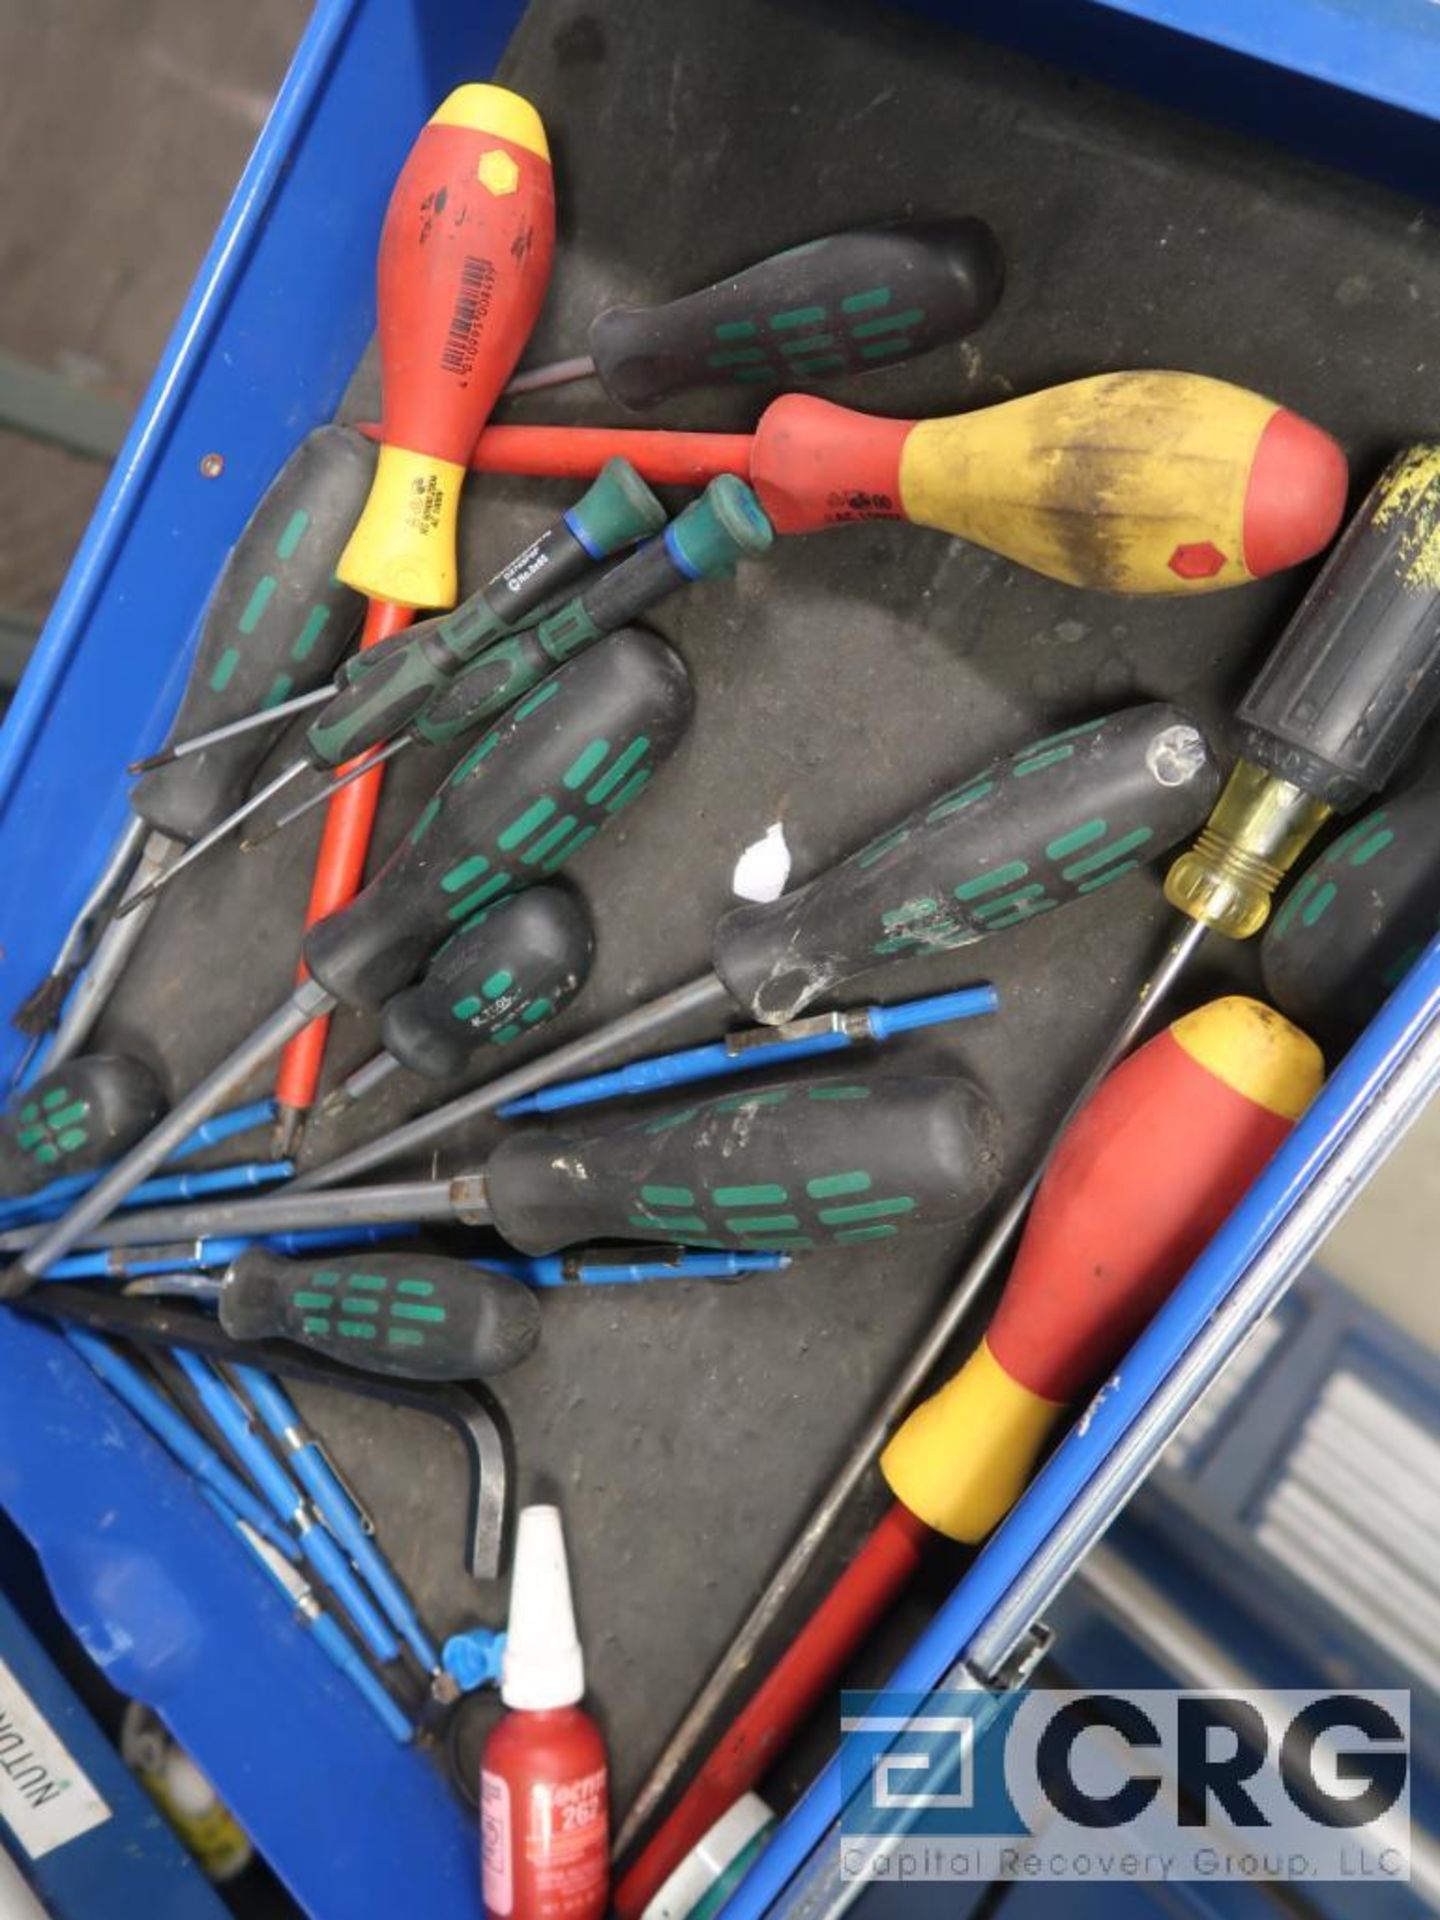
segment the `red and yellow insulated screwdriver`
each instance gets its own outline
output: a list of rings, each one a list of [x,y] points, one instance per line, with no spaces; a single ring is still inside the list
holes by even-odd
[[[1099,375],[965,415],[919,421],[864,415],[807,394],[786,394],[768,406],[752,435],[497,425],[481,434],[471,464],[481,471],[585,477],[619,454],[653,483],[699,486],[722,472],[748,479],[778,533],[802,533],[862,520],[899,518],[951,533],[1069,584],[1129,593],[1189,593],[1235,586],[1295,564],[1319,552],[1334,535],[1344,509],[1348,475],[1343,454],[1331,437],[1275,402],[1222,381],[1180,372],[1151,371]]]
[[[1003,289],[1004,261],[997,238],[983,221],[965,217],[890,223],[850,230],[788,248],[692,294],[652,307],[612,307],[600,313],[588,327],[589,354],[523,370],[508,383],[507,396],[543,389],[594,376],[615,400],[634,409],[695,388],[725,386],[788,388],[904,362],[971,333],[992,313]]]
[[[547,141],[539,116],[529,102],[501,87],[468,84],[451,93],[424,127],[399,176],[385,218],[378,259],[378,330],[382,391],[381,449],[374,484],[338,567],[339,578],[371,598],[361,646],[376,645],[408,624],[416,607],[450,608],[458,597],[457,517],[466,459],[532,328],[548,286],[554,240],[554,195]],[[383,776],[379,768],[338,795],[327,817],[305,924],[310,927],[345,905],[360,886]],[[277,1084],[279,1152],[291,1152],[318,1086],[328,1022],[318,1020],[294,1038],[282,1058]]]
[[[953,1381],[909,1415],[881,1456],[881,1468],[897,1500],[710,1755],[669,1817],[620,1882],[613,1901],[621,1920],[635,1920],[681,1858],[729,1804],[758,1780],[919,1563],[928,1527],[964,1541],[979,1541],[1013,1504],[1068,1407],[1101,1384],[1278,1146],[1320,1086],[1323,1065],[1313,1041],[1253,999],[1222,998],[1177,1021],[1116,1068],[1064,1130],[1040,1184],[1001,1301],[981,1344]]]

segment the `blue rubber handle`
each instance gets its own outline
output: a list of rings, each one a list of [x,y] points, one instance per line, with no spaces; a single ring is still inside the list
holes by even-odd
[[[734,1051],[724,1042],[709,1043],[636,1062],[628,1066],[550,1086],[499,1107],[500,1118],[555,1111],[816,1057],[844,1050],[855,1044],[855,1036],[834,1029]],[[994,986],[986,984],[885,1007],[876,1006],[863,1009],[871,1040],[882,1041],[903,1032],[994,1012],[1000,1001]]]

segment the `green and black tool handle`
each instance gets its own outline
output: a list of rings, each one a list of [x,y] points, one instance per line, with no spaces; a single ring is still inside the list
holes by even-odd
[[[257,1199],[206,1201],[116,1219],[87,1234],[87,1245],[133,1244],[142,1237],[183,1240],[218,1233],[252,1236],[298,1228],[358,1225],[398,1218],[472,1226],[491,1224],[512,1247],[532,1255],[600,1239],[755,1251],[872,1245],[905,1231],[966,1221],[987,1203],[1000,1174],[999,1126],[989,1099],[967,1079],[866,1072],[847,1077],[821,1076],[736,1091],[587,1131],[516,1131],[479,1171],[441,1180],[299,1195],[288,1187]],[[27,1236],[6,1234],[7,1247]]]
[[[1261,966],[1268,996],[1284,1014],[1325,1043],[1330,1053],[1344,1052],[1374,1015],[1440,927],[1440,839],[1435,831],[1440,803],[1440,753],[1422,775],[1396,797],[1361,817],[1319,855],[1288,893],[1266,931],[1261,946]]]
[[[637,799],[684,736],[694,703],[684,663],[664,642],[640,630],[626,630],[560,670],[505,716],[455,767],[381,871],[345,909],[312,927],[303,946],[309,978],[16,1264],[0,1276],[0,1298],[20,1291],[102,1220],[202,1120],[218,1109],[291,1035],[337,1002],[377,1008],[416,979],[434,949],[483,905],[561,867],[607,823]]]
[[[445,619],[493,635],[521,629],[560,603],[567,589],[611,556],[665,526],[665,510],[629,462],[618,458],[608,461],[579,501]],[[134,764],[132,771],[158,767],[226,740],[278,723],[383,670],[389,672],[415,648],[424,658],[438,620],[409,627],[371,646],[348,654],[331,681],[318,680],[304,696],[252,707],[217,730],[186,732],[160,753]],[[442,666],[447,655],[443,647],[437,650]],[[375,450],[364,440],[373,464]]]
[[[196,658],[171,730],[172,740],[204,733],[251,711],[264,711],[329,681],[354,640],[364,612],[364,597],[336,579],[335,568],[371,488],[377,450],[355,429],[329,425],[307,435],[268,488],[233,549],[206,607]],[[269,745],[265,733],[245,733],[147,772],[132,790],[131,805],[152,827],[181,842],[191,844],[242,801]]]
[[[452,1128],[546,1085],[645,1051],[667,1032],[744,1013],[768,1024],[786,1021],[846,980],[899,956],[955,950],[1100,890],[1187,837],[1203,820],[1220,785],[1217,766],[1202,735],[1182,710],[1154,702],[1036,741],[942,795],[844,862],[769,906],[737,908],[720,920],[714,939],[716,970],[301,1176],[294,1190],[307,1191],[352,1179],[395,1156],[440,1141]]]
[[[696,387],[735,385],[764,389],[796,387],[905,361],[973,332],[991,314],[1003,290],[1004,262],[997,238],[983,220],[951,218],[858,228],[793,247],[694,293],[651,308],[613,307],[596,316],[588,331],[589,356],[520,372],[506,390],[511,395],[594,375],[614,399],[635,410]]]
[[[510,1370],[527,1357],[540,1335],[540,1310],[533,1290],[511,1275],[455,1260],[420,1254],[336,1254],[314,1262],[291,1261],[255,1247],[242,1254],[224,1274],[218,1297],[219,1324],[235,1340],[285,1339],[371,1373],[422,1380],[462,1380],[487,1377]]]
[[[607,634],[629,625],[660,600],[692,581],[728,577],[740,559],[765,553],[774,535],[749,486],[730,474],[717,479],[662,534],[591,583],[559,611],[529,630],[510,635],[487,609],[473,602],[411,630],[406,647],[379,669],[367,670],[325,708],[308,731],[308,757],[313,766],[334,768],[379,745],[410,725],[414,736],[428,744],[447,744],[514,702],[565,661]]]
[[[267,709],[295,689],[311,689],[328,681],[359,626],[364,600],[336,579],[335,568],[374,478],[376,451],[357,431],[327,425],[302,441],[263,496],[229,555],[204,611],[197,647],[170,738],[227,727],[258,707]],[[149,828],[91,930],[93,946],[48,1050],[47,1061],[56,1064],[81,1053],[143,930],[143,916],[111,917],[125,898],[148,897],[191,847],[243,801],[266,751],[266,735],[240,735],[178,761],[152,755],[157,764],[131,791],[132,814]],[[51,977],[31,996],[44,1027],[54,1024],[76,971],[68,937]],[[135,840],[133,824],[128,824],[120,846]]]
[[[587,910],[575,894],[552,886],[536,886],[505,897],[481,911],[438,950],[421,980],[388,1000],[381,1016],[382,1051],[355,1072],[324,1103],[331,1115],[364,1097],[401,1066],[427,1079],[440,1080],[460,1072],[475,1052],[486,1045],[504,1046],[534,1031],[568,1007],[587,980],[594,955],[594,929]]]
[[[8,1199],[34,1193],[62,1176],[95,1172],[123,1154],[155,1126],[167,1108],[163,1091],[154,1073],[142,1061],[122,1055],[96,1055],[74,1059],[42,1076],[9,1103],[0,1121],[0,1198]]]

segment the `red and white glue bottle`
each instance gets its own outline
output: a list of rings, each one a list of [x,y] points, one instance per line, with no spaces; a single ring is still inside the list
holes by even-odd
[[[606,1752],[599,1728],[579,1704],[585,1688],[583,1655],[577,1635],[559,1510],[552,1506],[530,1506],[519,1514],[500,1694],[510,1711],[489,1736],[483,1752],[480,1793],[484,1904],[490,1920],[603,1920],[609,1887],[609,1796]]]

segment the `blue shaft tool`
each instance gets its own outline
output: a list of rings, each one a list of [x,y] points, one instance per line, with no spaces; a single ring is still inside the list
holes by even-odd
[[[719,1041],[652,1057],[615,1070],[552,1085],[501,1106],[497,1113],[503,1118],[554,1111],[745,1072],[845,1050],[859,1042],[882,1042],[900,1033],[997,1011],[1000,999],[993,986],[986,984],[889,1006],[875,1006],[796,1020],[784,1025],[741,1030]]]
[[[147,1276],[194,1273],[228,1265],[252,1245],[260,1244],[276,1252],[292,1256],[332,1248],[376,1245],[416,1233],[419,1229],[403,1223],[365,1227],[308,1229],[270,1235],[260,1241],[248,1236],[215,1236],[187,1242],[88,1251],[63,1257],[43,1277],[48,1281],[99,1278],[137,1279]],[[192,1289],[177,1284],[174,1288],[131,1287],[131,1293],[193,1291],[201,1297],[212,1290],[206,1282]]]
[[[144,1206],[265,1187],[286,1181],[295,1173],[294,1164],[284,1160],[242,1163],[227,1167],[158,1176],[135,1187],[122,1204],[123,1210],[133,1210]],[[8,1231],[20,1223],[37,1224],[61,1215],[69,1202],[63,1197],[45,1206],[18,1207],[0,1216],[0,1227]]]
[[[272,1437],[288,1456],[291,1467],[338,1544],[345,1550],[396,1632],[410,1648],[425,1672],[433,1676],[442,1671],[439,1651],[427,1635],[407,1594],[366,1528],[352,1498],[288,1394],[275,1379],[253,1367],[236,1364],[232,1373]]]
[[[741,1277],[749,1273],[781,1270],[791,1265],[791,1256],[783,1253],[708,1252],[679,1249],[671,1256],[649,1254],[639,1259],[585,1252],[535,1257],[485,1257],[471,1263],[510,1274],[542,1288],[633,1283],[689,1278],[724,1279]]]
[[[177,1161],[221,1143],[238,1134],[264,1126],[275,1118],[276,1102],[268,1098],[219,1114],[198,1125],[170,1158]],[[0,1205],[0,1223],[10,1224],[13,1215],[16,1219],[46,1216],[92,1186],[102,1175],[99,1171],[64,1176],[37,1192]]]
[[[66,1340],[115,1394],[194,1477],[289,1559],[298,1559],[298,1549],[286,1530],[276,1525],[261,1502],[173,1403],[129,1362],[102,1341],[79,1329],[66,1329]]]
[[[294,1609],[297,1616],[332,1663],[355,1686],[395,1740],[403,1745],[412,1741],[414,1729],[406,1716],[366,1665],[334,1620],[325,1612],[313,1590],[295,1568],[288,1565],[247,1523],[241,1521],[235,1529]]]
[[[330,1535],[319,1525],[298,1488],[252,1424],[249,1411],[230,1386],[209,1364],[194,1354],[178,1348],[172,1354],[215,1425],[269,1503],[277,1518],[298,1537],[300,1550],[337,1601],[374,1657],[384,1663],[398,1657],[399,1645]]]

